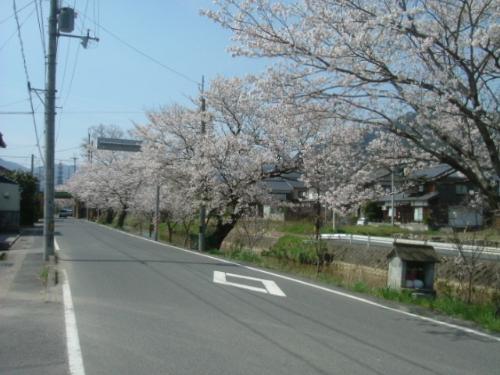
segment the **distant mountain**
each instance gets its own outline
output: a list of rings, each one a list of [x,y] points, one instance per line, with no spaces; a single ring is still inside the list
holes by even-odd
[[[18,170],[19,171],[27,171],[29,170],[25,167],[21,165],[14,162],[8,161],[0,158],[0,166],[12,171]]]

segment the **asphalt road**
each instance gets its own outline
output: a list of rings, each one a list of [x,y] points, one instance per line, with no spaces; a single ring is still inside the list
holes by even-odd
[[[87,222],[68,219],[58,224],[61,265],[66,269],[71,290],[86,374],[274,374],[480,374],[500,374],[500,341],[411,316],[317,288],[215,259],[157,244]],[[274,281],[265,283],[240,276]]]

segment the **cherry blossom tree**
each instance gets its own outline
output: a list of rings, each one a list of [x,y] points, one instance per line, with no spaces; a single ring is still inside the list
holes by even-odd
[[[91,129],[91,138],[95,138],[93,143],[84,145],[84,152],[90,155],[88,163],[77,172],[67,184],[68,190],[87,204],[88,207],[111,209],[118,212],[117,226],[122,228],[132,202],[143,183],[144,162],[140,154],[133,154],[119,151],[97,150],[95,141],[99,136],[118,138],[122,138],[126,135],[118,127],[111,125],[101,125]]]
[[[218,0],[214,8],[203,13],[233,33],[234,45],[229,49],[235,55],[276,59],[276,64],[268,74],[269,84],[280,98],[293,99],[298,106],[319,111],[350,123],[358,123],[389,132],[402,139],[410,146],[415,161],[428,163],[439,162],[448,164],[462,173],[479,188],[491,208],[499,208],[498,189],[500,171],[499,80],[500,76],[499,49],[500,45],[499,2],[488,0],[315,0],[289,1],[254,0]]]
[[[324,134],[320,143],[308,146],[304,149],[303,162],[303,179],[309,187],[313,190],[317,208],[317,220],[320,220],[319,209],[319,204],[326,204],[336,211],[346,213],[355,209],[363,202],[374,198],[380,192],[373,180],[374,159],[375,155],[369,151],[370,133],[366,127],[354,126],[332,126],[330,132]],[[321,223],[317,223],[317,233]]]
[[[201,115],[200,111],[176,105],[165,107],[158,111],[148,112],[149,124],[137,126],[137,133],[144,141],[144,152],[149,155],[146,159],[155,160],[168,167],[170,177],[183,182],[177,186],[190,198],[188,204],[192,207],[198,207],[203,203],[207,209],[207,218],[214,226],[209,238],[210,245],[218,248],[229,232],[244,215],[258,204],[266,200],[268,195],[265,185],[261,183],[264,178],[297,168],[297,158],[293,157],[301,150],[300,142],[304,142],[304,137],[287,137],[294,133],[302,133],[297,121],[282,107],[263,102],[256,84],[250,79],[234,78],[230,79],[218,78],[211,82],[209,90],[205,94],[209,111],[205,114],[206,134],[200,134]],[[304,131],[302,135],[311,133],[311,128],[303,127]]]

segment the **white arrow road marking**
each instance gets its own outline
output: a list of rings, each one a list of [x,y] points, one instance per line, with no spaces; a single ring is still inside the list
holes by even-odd
[[[274,281],[257,278],[229,273],[222,272],[218,271],[214,271],[213,282],[224,285],[228,285],[240,288],[259,292],[284,297],[286,297],[285,293],[282,291]],[[260,282],[265,286],[263,288],[232,282],[227,281],[226,275],[227,276],[240,279],[256,281]]]

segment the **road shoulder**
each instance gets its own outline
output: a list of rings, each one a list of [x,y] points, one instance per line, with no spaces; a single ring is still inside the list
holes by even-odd
[[[47,265],[44,261],[39,230],[31,230],[23,234],[10,249],[5,260],[1,261],[5,265],[0,268],[0,319],[2,326],[0,333],[0,373],[17,374],[68,374],[68,368],[65,343],[64,321],[61,286],[46,282],[45,278]]]

